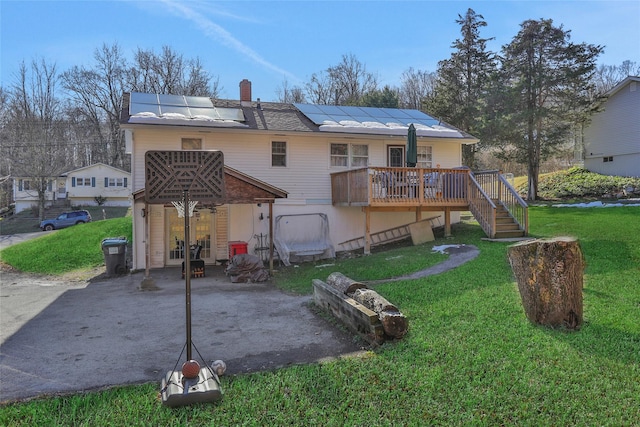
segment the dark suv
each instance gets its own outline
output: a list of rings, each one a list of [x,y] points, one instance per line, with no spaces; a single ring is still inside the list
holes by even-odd
[[[91,216],[89,212],[85,210],[79,210],[62,213],[56,219],[46,219],[40,223],[41,230],[46,230],[46,231],[63,228],[78,224],[89,222],[92,220]]]

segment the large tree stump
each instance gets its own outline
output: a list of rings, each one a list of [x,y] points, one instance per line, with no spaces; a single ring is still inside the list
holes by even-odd
[[[355,281],[338,272],[334,272],[329,275],[326,282],[329,285],[341,291],[346,295],[351,295],[355,290],[360,289],[367,289],[366,285],[360,282]]]
[[[352,298],[364,306],[378,314],[380,320],[386,335],[395,338],[401,338],[407,333],[408,327],[408,323],[406,318],[397,308],[397,307],[373,290],[365,289],[358,289],[353,292]]]
[[[531,322],[551,327],[564,327],[571,330],[579,329],[583,321],[583,276],[584,262],[582,253],[577,240],[567,237],[559,237],[554,239],[527,241],[511,246],[508,250],[508,257],[517,282],[526,316]]]

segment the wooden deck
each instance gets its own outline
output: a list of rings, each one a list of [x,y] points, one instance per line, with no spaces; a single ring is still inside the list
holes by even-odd
[[[392,207],[418,207],[433,208],[439,210],[446,206],[463,210],[468,210],[468,190],[470,173],[469,169],[440,169],[372,167],[341,172],[332,174],[332,201],[334,205],[347,206]]]
[[[492,238],[511,237],[528,234],[527,206],[498,170],[475,173],[466,168],[409,168],[369,167],[335,173],[331,174],[332,202],[335,206],[361,206],[367,216],[366,230],[369,235],[369,216],[371,212],[382,211],[416,211],[416,221],[422,220],[422,211],[441,211],[445,213],[445,235],[450,235],[450,212],[455,211],[470,211],[478,221],[487,235]],[[510,220],[506,222],[501,216],[503,212],[507,212]],[[365,254],[369,248],[365,244]]]

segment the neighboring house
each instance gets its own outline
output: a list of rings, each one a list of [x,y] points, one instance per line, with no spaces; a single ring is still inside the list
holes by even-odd
[[[590,123],[586,128],[584,134],[585,156],[585,169],[602,174],[635,177],[640,177],[640,76],[629,76],[608,92],[606,100],[602,106],[603,110],[594,114]]]
[[[324,106],[251,101],[251,82],[245,79],[240,84],[240,100],[212,100],[208,98],[136,93],[125,93],[120,123],[127,140],[127,152],[131,154],[134,228],[133,270],[181,265],[185,222],[171,203],[149,204],[145,194],[147,151],[218,150],[223,153],[226,199],[219,205],[197,204],[192,218],[189,241],[202,246],[201,257],[208,265],[229,259],[238,247],[263,256],[271,234],[280,253],[286,246],[287,255],[320,255],[331,245],[329,251],[347,249],[344,242],[364,237],[364,248],[367,253],[374,233],[411,223],[426,217],[440,216],[450,233],[450,224],[459,220],[459,211],[469,210],[470,171],[453,169],[461,165],[462,145],[479,142],[476,138],[415,110]],[[408,124],[414,122],[417,129],[417,164],[415,168],[405,168]],[[442,177],[448,174],[451,179],[443,191]],[[446,192],[454,182],[459,190]],[[426,175],[433,176],[433,182],[428,182]]]
[[[57,177],[51,177],[48,181],[47,191],[45,193],[45,206],[50,207],[55,204],[67,206],[93,206],[98,205],[96,198],[104,198],[104,206],[131,206],[131,198],[130,173],[101,163],[66,172]],[[22,177],[15,177],[13,190],[16,213],[23,211],[37,205],[38,195],[33,186],[31,179]]]

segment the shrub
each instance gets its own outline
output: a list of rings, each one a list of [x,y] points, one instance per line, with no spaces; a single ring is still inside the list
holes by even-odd
[[[574,167],[567,170],[548,174],[540,175],[538,186],[538,198],[550,200],[573,198],[605,198],[614,197],[621,198],[630,196],[640,192],[640,178],[613,176],[603,175],[589,171],[580,167]],[[527,184],[526,182],[515,189],[525,197],[527,193]]]

